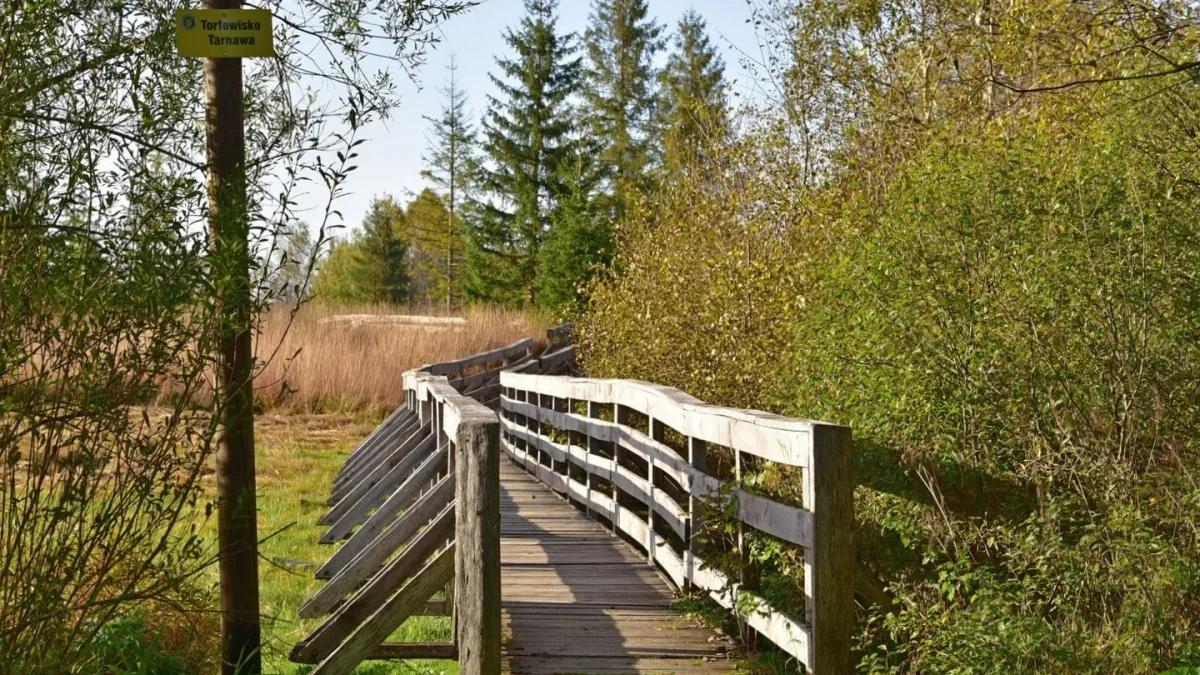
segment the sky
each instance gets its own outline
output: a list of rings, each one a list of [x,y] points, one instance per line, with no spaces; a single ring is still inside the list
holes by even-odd
[[[360,224],[372,198],[389,194],[404,202],[427,186],[420,176],[430,124],[423,117],[438,115],[444,100],[438,90],[444,83],[451,54],[456,55],[458,81],[469,97],[467,105],[476,129],[488,96],[495,93],[487,73],[495,69],[495,56],[507,52],[503,37],[504,29],[517,23],[524,12],[522,0],[485,0],[482,4],[441,25],[442,38],[419,73],[419,86],[400,73],[394,74],[402,95],[401,105],[387,121],[370,124],[363,133],[369,140],[359,147],[358,170],[352,173],[347,184],[349,193],[335,203],[348,228],[339,234],[343,235]],[[750,79],[742,67],[743,55],[758,56],[758,44],[745,0],[649,0],[651,12],[672,34],[679,17],[691,7],[706,19],[710,38],[726,61],[726,76],[735,91],[750,96]],[[586,26],[591,0],[560,0],[559,31],[582,33]],[[303,220],[319,220],[315,208],[320,199],[308,206],[311,214],[302,214]]]

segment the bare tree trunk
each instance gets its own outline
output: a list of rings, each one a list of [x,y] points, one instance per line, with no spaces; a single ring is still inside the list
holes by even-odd
[[[218,388],[222,429],[217,450],[218,529],[223,674],[254,675],[261,673],[258,578],[252,373],[250,251],[246,197],[243,86],[241,58],[207,58],[204,63],[209,194],[210,247],[221,322]],[[204,7],[212,9],[239,9],[241,0],[204,0]]]

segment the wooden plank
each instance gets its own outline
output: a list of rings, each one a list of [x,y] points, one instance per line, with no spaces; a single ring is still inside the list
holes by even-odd
[[[356,527],[364,522],[374,510],[387,500],[390,494],[402,490],[404,486],[415,473],[430,460],[440,455],[436,450],[434,436],[428,436],[420,444],[353,502],[348,498],[337,506],[331,513],[338,512],[338,517],[331,525],[329,530],[320,538],[322,542],[335,541],[344,538]]]
[[[353,501],[404,458],[425,439],[429,431],[428,426],[413,425],[397,445],[388,444],[387,448],[381,451],[378,457],[365,463],[361,468],[350,473],[344,482],[336,485],[331,495],[335,510],[343,501]],[[318,524],[328,524],[333,522],[340,516],[332,515],[332,511],[318,520]]]
[[[568,322],[555,326],[547,330],[547,340],[550,345],[553,345],[568,341],[572,338],[576,326],[575,322]]]
[[[441,553],[399,591],[393,595],[348,638],[338,646],[314,668],[311,675],[347,675],[408,618],[418,612],[428,598],[454,577],[454,546],[452,545]]]
[[[484,352],[462,359],[423,366],[420,370],[432,375],[458,374],[470,368],[487,364],[494,361],[511,360],[529,352],[532,348],[533,342],[531,338],[525,338],[510,345]]]
[[[355,473],[360,471],[369,464],[377,461],[386,454],[392,452],[396,446],[404,441],[421,427],[421,423],[416,414],[404,417],[397,423],[385,429],[381,428],[376,431],[382,431],[369,446],[361,447],[359,454],[348,458],[334,480],[334,486],[339,487],[345,484],[354,482],[353,477]]]
[[[333,485],[339,486],[346,482],[350,474],[358,470],[368,461],[373,461],[379,457],[379,453],[386,451],[404,438],[418,427],[420,423],[415,414],[405,410],[405,414],[388,420],[374,431],[367,441],[361,445],[346,459],[334,480]]]
[[[405,583],[424,565],[427,558],[453,534],[454,510],[452,506],[446,510],[404,550],[333,614],[304,642],[293,650],[292,658],[298,662],[306,662],[310,659],[320,659],[329,654],[361,625],[387,606],[393,593],[400,589],[399,595],[409,595],[408,600],[415,602],[412,591],[407,591],[413,582]],[[419,598],[419,603],[422,608],[438,588]],[[369,647],[379,644],[388,635],[386,634]],[[412,612],[420,609],[414,605]],[[441,582],[444,586],[449,577]]]
[[[419,420],[412,420],[381,438],[377,446],[359,461],[350,466],[344,466],[343,471],[335,479],[327,505],[334,506],[359,484],[370,469],[396,452],[398,445],[410,440],[414,443],[419,442],[419,438],[410,438],[422,429]]]
[[[459,652],[459,672],[463,675],[490,675],[499,672],[501,653],[500,615],[501,611],[501,586],[499,448],[499,422],[495,413],[478,406],[461,412],[455,448],[456,496],[456,514],[455,539],[458,552],[455,565],[455,634]]]
[[[748,493],[739,489],[733,498],[737,499],[739,520],[751,527],[794,544],[806,547],[812,547],[813,514],[809,511],[782,504],[766,498]]]
[[[413,538],[421,528],[447,508],[454,494],[454,477],[446,476],[431,490],[424,495],[347,564],[339,569],[338,563],[324,568],[327,572],[338,569],[327,584],[320,589],[300,607],[297,613],[300,618],[313,618],[327,613],[332,610],[351,592],[377,572],[390,555]]]
[[[714,632],[691,623],[670,608],[674,596],[668,583],[627,545],[562,498],[557,498],[519,466],[507,461],[502,465],[501,529],[504,623],[507,635],[505,667],[511,672],[577,673],[682,672],[726,673],[734,670],[724,654],[727,645]]]
[[[559,374],[570,370],[575,367],[576,359],[576,351],[574,346],[566,346],[551,353],[542,355],[539,359],[541,366],[543,372],[549,374]]]
[[[512,660],[509,671],[515,675],[560,675],[564,673],[591,674],[610,674],[697,675],[713,673],[731,673],[734,669],[732,662],[722,655],[706,658],[669,659],[626,657],[531,657]]]
[[[360,552],[382,531],[392,523],[399,512],[407,508],[419,498],[421,490],[432,484],[440,472],[444,469],[447,449],[444,445],[440,450],[428,456],[425,460],[362,525],[342,546],[317,574],[317,578],[328,578]],[[334,543],[336,540],[329,530],[320,539],[320,543]]]
[[[414,418],[412,411],[403,404],[397,408],[378,426],[353,450],[349,454],[339,474],[359,458],[366,452],[377,444],[381,436],[394,429],[396,425],[411,422]]]
[[[437,659],[450,660],[457,659],[457,647],[451,643],[384,643],[377,646],[366,655],[363,660],[396,660],[419,659]],[[316,664],[318,660],[312,659],[302,663]]]

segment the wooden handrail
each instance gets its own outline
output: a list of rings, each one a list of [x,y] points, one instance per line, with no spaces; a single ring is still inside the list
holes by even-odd
[[[836,425],[710,405],[675,389],[638,381],[552,377],[505,371],[501,375],[501,447],[545,484],[602,518],[635,542],[677,585],[698,587],[816,674],[851,672],[850,648],[853,623],[853,485],[850,429]],[[793,617],[773,607],[758,592],[753,566],[746,564],[736,580],[706,566],[698,535],[706,510],[714,506],[734,515],[738,522],[738,550],[745,556],[742,527],[758,530],[805,549],[805,616]],[[798,508],[747,492],[739,487],[745,461],[751,457],[799,468],[802,475],[802,505]],[[728,485],[707,473],[707,455],[713,446],[722,446],[734,454],[735,480]],[[666,443],[668,428],[683,439],[680,451]],[[643,430],[632,422],[635,413],[646,417]],[[582,470],[585,482],[575,480],[570,465]],[[611,407],[610,419],[600,419],[603,407]],[[629,499],[639,501],[643,508],[627,508]],[[672,537],[684,543],[677,549],[671,542]]]

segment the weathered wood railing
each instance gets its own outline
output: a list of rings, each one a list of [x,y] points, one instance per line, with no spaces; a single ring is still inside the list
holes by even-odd
[[[335,480],[328,511],[318,522],[330,526],[321,539],[323,543],[344,542],[315,575],[329,581],[298,610],[301,619],[329,615],[326,621],[291,651],[292,661],[316,664],[313,675],[349,674],[363,659],[458,659],[463,674],[499,673],[500,649],[499,467],[498,418],[492,408],[500,406],[500,371],[518,367],[530,372],[560,372],[573,366],[573,351],[565,358],[561,345],[544,361],[533,353],[533,340],[527,340],[455,361],[429,365],[404,373],[405,402],[351,453]],[[386,639],[407,619],[418,614],[452,615],[453,641],[446,643],[386,643]],[[447,599],[432,599],[443,590]]]
[[[501,445],[507,453],[552,489],[572,499],[633,541],[680,587],[700,587],[755,630],[819,675],[851,673],[850,646],[853,617],[853,486],[850,430],[844,427],[708,405],[677,390],[637,381],[564,378],[505,371],[502,375]],[[773,607],[758,594],[753,572],[734,580],[705,565],[703,519],[717,508],[737,518],[737,551],[745,555],[744,528],[751,528],[804,549],[805,616],[796,619]],[[798,468],[802,476],[802,509],[752,494],[738,486],[748,466],[766,461]],[[724,483],[708,473],[709,461],[732,455],[733,475]]]

